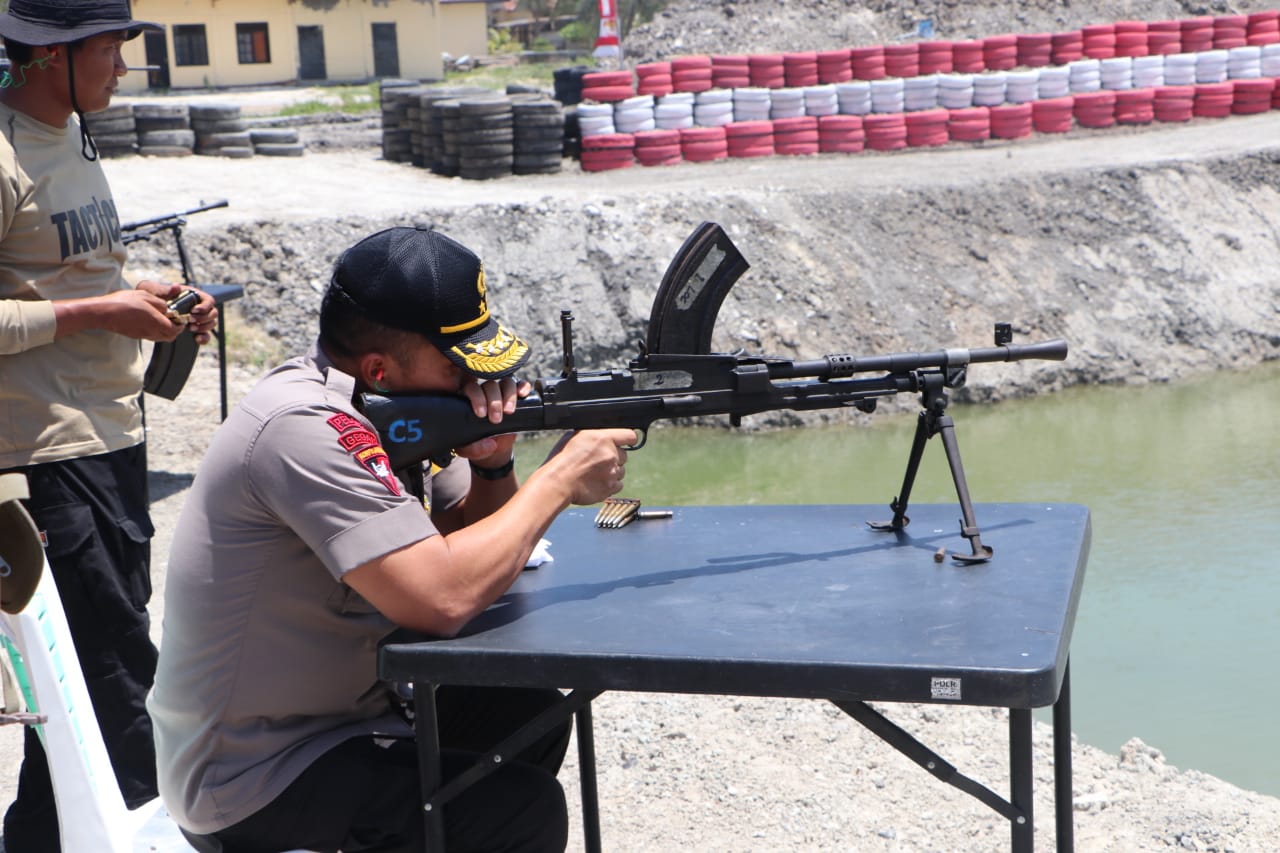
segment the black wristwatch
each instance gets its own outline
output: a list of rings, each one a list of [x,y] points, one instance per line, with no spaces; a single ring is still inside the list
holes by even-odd
[[[495,481],[501,480],[511,475],[514,469],[514,453],[511,458],[501,466],[489,468],[478,465],[473,461],[470,464],[471,469],[474,474],[484,480]]]

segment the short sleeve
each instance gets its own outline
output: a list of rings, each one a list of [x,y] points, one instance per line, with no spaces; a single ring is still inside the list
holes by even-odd
[[[407,494],[391,472],[388,459],[375,434],[350,414],[319,405],[295,408],[276,414],[264,425],[248,455],[250,485],[259,499],[305,542],[336,579],[360,565],[438,533],[417,499]]]

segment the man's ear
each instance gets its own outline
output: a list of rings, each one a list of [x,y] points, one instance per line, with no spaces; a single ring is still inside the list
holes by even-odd
[[[388,361],[386,356],[379,352],[369,352],[359,356],[358,365],[359,374],[357,378],[366,386],[377,390],[381,388],[385,389],[386,370]]]

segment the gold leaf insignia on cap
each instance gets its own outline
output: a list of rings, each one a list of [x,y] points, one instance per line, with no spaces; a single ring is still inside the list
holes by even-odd
[[[469,371],[478,374],[490,374],[507,370],[517,365],[527,352],[527,345],[500,325],[497,334],[488,340],[468,342],[452,348],[453,352],[462,359]]]

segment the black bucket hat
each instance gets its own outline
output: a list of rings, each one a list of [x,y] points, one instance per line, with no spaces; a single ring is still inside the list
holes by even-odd
[[[129,0],[9,0],[7,11],[0,15],[0,36],[32,46],[44,46],[67,43],[109,32],[124,31],[126,39],[133,39],[144,30],[163,31],[162,27],[155,23],[133,19]]]
[[[344,252],[337,261],[330,287],[339,290],[371,319],[384,326],[422,334],[446,356],[466,372],[483,380],[508,377],[527,362],[531,354],[526,343],[491,316],[487,308],[485,274],[481,261],[469,248],[430,228],[394,227],[368,236]]]

